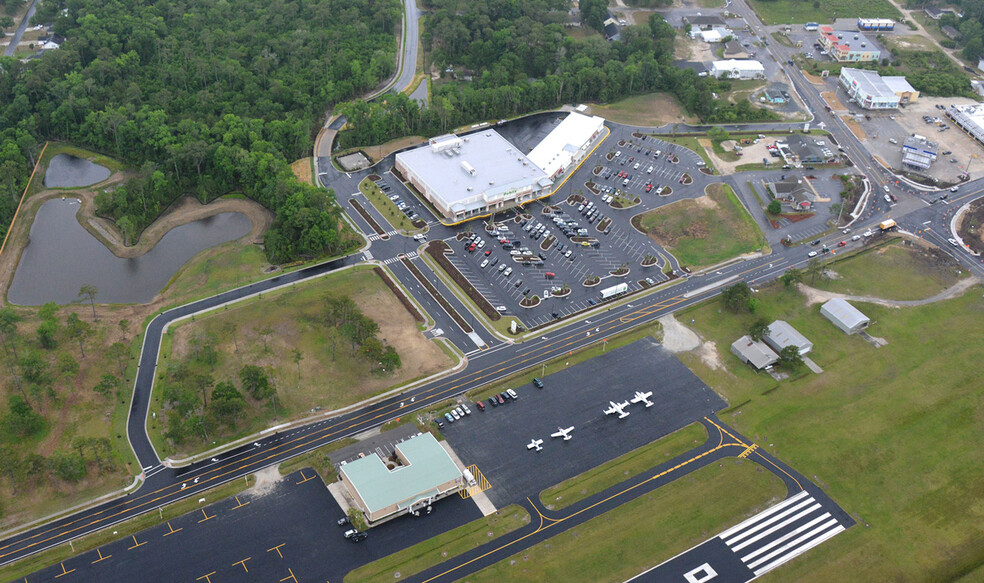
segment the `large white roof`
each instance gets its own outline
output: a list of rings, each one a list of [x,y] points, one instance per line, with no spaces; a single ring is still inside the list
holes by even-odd
[[[597,116],[587,116],[573,111],[539,143],[529,154],[528,159],[545,172],[547,176],[552,177],[560,170],[568,166],[579,149],[590,140],[595,133],[601,130],[604,124],[604,119]]]
[[[764,67],[762,63],[756,60],[747,60],[732,59],[728,60],[715,61],[711,64],[715,70],[724,71],[730,71],[734,70],[743,71],[753,71],[764,72]]]

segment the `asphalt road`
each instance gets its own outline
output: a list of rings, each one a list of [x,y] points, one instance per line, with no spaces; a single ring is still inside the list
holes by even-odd
[[[10,41],[4,52],[4,56],[13,56],[16,49],[29,23],[35,12],[37,0],[32,0],[31,4],[21,22]]]

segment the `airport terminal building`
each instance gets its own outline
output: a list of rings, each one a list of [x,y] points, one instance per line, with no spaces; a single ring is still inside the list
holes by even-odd
[[[488,128],[463,136],[450,134],[430,139],[428,145],[396,154],[395,169],[433,205],[445,223],[455,223],[501,211],[551,194],[553,182],[541,168],[493,129]]]
[[[430,505],[434,501],[452,494],[466,486],[462,471],[438,441],[429,433],[423,433],[398,444],[395,449],[399,464],[391,468],[375,453],[340,466],[339,470],[341,481],[351,498],[370,524],[375,524],[402,514],[415,512]]]

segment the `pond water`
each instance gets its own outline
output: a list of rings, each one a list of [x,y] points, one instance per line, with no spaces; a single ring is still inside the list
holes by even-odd
[[[105,167],[75,156],[66,154],[56,154],[50,161],[44,179],[44,185],[51,188],[82,187],[94,184],[107,179],[111,174],[110,170]]]
[[[142,256],[126,259],[117,257],[100,241],[82,227],[75,217],[81,202],[76,199],[54,199],[44,203],[39,209],[31,229],[29,242],[21,257],[8,293],[8,302],[21,305],[40,305],[49,301],[64,305],[77,300],[80,287],[85,284],[95,285],[99,291],[95,301],[99,303],[145,303],[151,301],[183,264],[202,250],[244,236],[251,228],[251,222],[245,214],[234,212],[222,213],[177,227],[167,232],[151,250]]]

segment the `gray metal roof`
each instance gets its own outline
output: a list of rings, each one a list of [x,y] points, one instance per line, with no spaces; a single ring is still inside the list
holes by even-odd
[[[760,369],[775,363],[778,359],[778,355],[768,346],[762,342],[752,340],[751,337],[746,335],[741,337],[732,344],[731,348],[732,352],[756,368]]]
[[[826,317],[832,321],[838,322],[845,328],[851,329],[861,324],[870,322],[869,318],[844,299],[838,298],[834,298],[825,303],[821,307],[821,313]]]
[[[856,82],[859,88],[866,93],[876,98],[892,99],[897,97],[896,93],[883,79],[877,72],[861,69],[850,68],[844,67],[840,73],[850,81]]]
[[[799,351],[803,353],[812,349],[812,343],[804,336],[783,320],[777,320],[769,325],[769,330],[765,337],[766,342],[774,349],[779,350],[788,346],[796,346]]]

